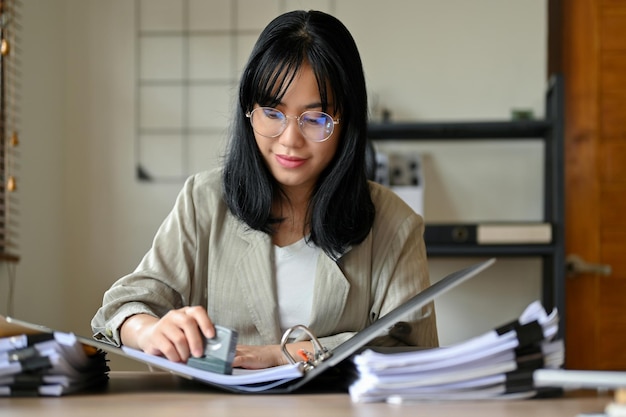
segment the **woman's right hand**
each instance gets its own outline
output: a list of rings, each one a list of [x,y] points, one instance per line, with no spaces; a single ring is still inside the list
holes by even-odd
[[[204,339],[215,337],[215,328],[206,310],[200,306],[193,307],[185,307],[170,311],[160,319],[147,314],[140,314],[134,315],[125,320],[121,327],[121,340],[124,345],[141,350],[152,355],[163,356],[174,362],[186,362],[190,356],[199,357],[203,356]]]

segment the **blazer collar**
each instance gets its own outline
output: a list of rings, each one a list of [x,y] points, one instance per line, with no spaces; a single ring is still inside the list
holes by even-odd
[[[343,314],[350,288],[350,284],[344,275],[337,262],[323,253],[319,257],[317,267],[314,287],[313,302],[309,327],[317,335],[329,335],[335,330]]]
[[[252,230],[241,226],[238,233],[241,239],[237,249],[240,254],[240,261],[236,267],[234,279],[242,283],[243,289],[241,296],[243,301],[247,307],[248,313],[261,337],[264,344],[275,344],[276,340],[280,340],[281,334],[277,313],[278,309],[276,290],[273,278],[274,273],[272,262],[272,245],[270,236],[262,232]]]
[[[239,229],[241,261],[237,266],[234,278],[242,282],[243,288],[242,301],[246,304],[249,314],[265,344],[274,344],[281,339],[282,335],[278,318],[278,303],[274,277],[274,270],[271,237],[263,232],[255,231],[242,225]],[[342,315],[350,287],[349,281],[345,277],[337,261],[322,253],[318,260],[315,279],[311,317],[308,327],[316,334],[325,335],[330,334],[336,327]]]

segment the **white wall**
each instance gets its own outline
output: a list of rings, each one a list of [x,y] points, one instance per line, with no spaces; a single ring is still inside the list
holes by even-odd
[[[154,232],[172,205],[181,183],[139,183],[134,176],[134,5],[129,0],[48,0],[23,3],[22,64],[22,131],[20,199],[21,213],[20,262],[17,269],[14,316],[87,335],[91,317],[100,304],[102,294],[115,279],[133,269],[150,244]],[[546,76],[546,0],[407,0],[382,3],[374,0],[337,0],[335,11],[353,33],[361,51],[372,97],[391,109],[396,120],[508,119],[512,108],[528,108],[542,116]],[[519,171],[506,173],[505,182],[482,184],[490,176],[455,159],[437,144],[420,144],[432,162],[432,187],[427,186],[426,220],[466,220],[494,218],[537,219],[541,212],[540,149],[531,143],[510,150],[485,146],[461,151],[472,161],[510,165],[511,160],[521,161]],[[536,259],[501,259],[494,268],[437,301],[441,342],[445,344],[468,337],[517,316],[528,302],[540,297],[540,262]],[[476,259],[431,259],[433,280]],[[503,197],[495,202],[472,197],[488,188]],[[4,268],[0,273],[0,292],[7,286]],[[0,296],[0,313],[6,313],[4,296]],[[247,7],[263,6],[263,2],[246,2]],[[457,181],[469,176],[470,184]]]
[[[28,319],[43,321],[56,325],[67,324],[64,312],[66,282],[62,280],[64,265],[64,226],[63,199],[64,181],[63,168],[65,120],[65,39],[64,26],[55,22],[65,22],[63,7],[59,8],[55,1],[42,3],[41,7],[33,7],[33,2],[26,2],[21,22],[23,26],[38,28],[21,32],[21,104],[20,156],[17,194],[20,206],[18,252],[21,258],[17,268],[14,315]],[[0,276],[0,313],[6,314],[8,302],[5,297],[9,290],[4,264]]]

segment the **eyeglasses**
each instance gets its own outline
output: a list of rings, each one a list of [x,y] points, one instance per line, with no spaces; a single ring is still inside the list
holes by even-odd
[[[314,142],[322,142],[327,140],[332,134],[334,130],[334,126],[339,123],[339,119],[335,120],[329,114],[318,111],[305,111],[299,117],[291,116],[287,116],[277,109],[268,107],[257,107],[253,111],[246,113],[246,117],[248,117],[255,132],[264,137],[275,138],[283,133],[287,126],[290,118],[297,120],[299,129],[304,137],[308,140]]]

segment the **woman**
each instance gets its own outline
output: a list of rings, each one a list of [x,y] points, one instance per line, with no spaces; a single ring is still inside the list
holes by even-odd
[[[307,325],[324,346],[332,349],[429,285],[421,218],[389,190],[366,180],[365,165],[367,110],[366,88],[360,57],[352,36],[341,22],[326,13],[297,11],[278,16],[261,33],[242,75],[229,148],[223,169],[194,175],[187,180],[172,210],[157,232],[153,245],[135,271],[116,282],[104,295],[103,304],[91,322],[96,338],[133,347],[180,362],[202,354],[203,338],[214,337],[214,324],[235,328],[240,336],[233,367],[262,368],[286,363],[279,346],[283,331],[296,324]],[[374,343],[381,345],[411,345],[434,346],[438,344],[433,304]],[[311,342],[302,337],[287,346],[292,354],[302,349],[312,351]]]

